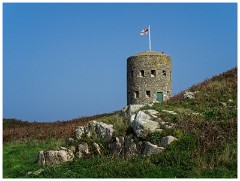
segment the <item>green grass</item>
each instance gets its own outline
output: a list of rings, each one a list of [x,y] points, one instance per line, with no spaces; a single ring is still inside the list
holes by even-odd
[[[89,158],[79,160],[79,159],[54,167],[44,167],[44,172],[38,175],[27,175],[27,172],[31,171],[35,171],[42,167],[37,165],[36,158],[38,151],[59,148],[64,142],[60,142],[55,140],[26,142],[18,143],[17,142],[13,143],[4,144],[3,150],[4,158],[3,177],[6,178],[202,178],[206,177],[223,178],[221,177],[233,178],[237,177],[236,173],[237,167],[232,161],[236,159],[235,157],[238,153],[231,151],[236,149],[236,144],[231,144],[225,149],[215,156],[219,158],[219,163],[224,161],[224,164],[215,165],[210,169],[198,169],[201,168],[198,164],[205,162],[206,165],[209,160],[208,156],[195,158],[195,152],[199,145],[197,137],[192,135],[183,135],[180,132],[181,136],[178,141],[171,144],[163,153],[154,155],[150,157],[140,156],[136,156],[126,160],[119,157],[113,157],[110,155],[99,156],[93,155]],[[209,156],[213,153],[206,153]]]
[[[6,178],[20,178],[27,177],[27,172],[30,171],[35,171],[40,168],[39,167],[36,161],[37,161],[37,153],[42,150],[54,149],[58,148],[63,145],[64,145],[64,141],[60,140],[50,139],[51,140],[43,141],[38,141],[18,142],[20,141],[11,142],[3,144],[3,177]]]

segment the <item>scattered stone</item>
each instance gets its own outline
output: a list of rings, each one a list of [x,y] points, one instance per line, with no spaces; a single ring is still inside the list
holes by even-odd
[[[60,147],[62,151],[63,150],[67,150],[67,148],[65,147]]]
[[[167,110],[163,110],[161,111],[166,112],[174,115],[178,114],[176,112]]]
[[[135,120],[133,121],[131,125],[133,129],[133,130],[137,136],[144,139],[149,133],[153,132],[157,129],[160,128],[160,124],[158,122],[154,121],[152,121],[150,116],[146,114],[142,111],[139,111],[136,116]]]
[[[166,125],[166,122],[162,121],[159,123],[162,125]]]
[[[153,144],[149,142],[145,142],[143,153],[144,155],[148,155],[148,156],[152,154],[155,154],[160,153],[164,151],[164,148],[162,147],[158,147],[158,146]]]
[[[37,175],[41,174],[44,170],[45,169],[41,168],[33,172],[33,175]]]
[[[161,140],[161,143],[165,149],[170,143],[171,143],[176,140],[178,139],[172,136],[165,136],[167,137],[163,137]]]
[[[172,129],[173,126],[169,125],[165,125],[167,129]]]
[[[98,144],[94,142],[93,145],[94,150],[96,151],[98,155],[101,155],[101,150],[99,144]]]
[[[229,99],[228,102],[235,102],[231,99]]]
[[[28,172],[27,175],[32,175],[30,174],[37,175],[41,174],[44,170],[43,168],[42,168],[39,169],[33,172],[31,171]]]
[[[193,92],[187,91],[184,93],[184,99],[194,99],[195,98],[195,94],[200,92],[198,91]]]
[[[224,102],[220,102],[219,105],[223,107],[227,107],[227,104]]]
[[[196,116],[201,114],[199,113],[197,113],[193,112],[192,115],[196,115]]]
[[[68,161],[72,161],[74,157],[74,154],[65,150],[50,150],[48,151],[40,151],[38,155],[38,164],[43,165],[57,165]]]

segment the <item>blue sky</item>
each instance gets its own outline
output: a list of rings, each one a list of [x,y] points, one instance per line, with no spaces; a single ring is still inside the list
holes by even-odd
[[[172,57],[173,71],[173,95],[188,88],[192,85],[225,71],[237,65],[237,3],[212,3],[193,4],[185,3],[172,3],[168,4],[164,3],[127,3],[115,4],[105,3],[98,4],[90,3],[52,4],[26,3],[20,4],[6,2],[3,6],[3,118],[16,118],[31,121],[48,121],[67,120],[77,117],[112,112],[120,109],[126,105],[126,59],[131,55],[148,50],[148,38],[140,36],[139,31],[151,24],[152,51],[163,51]]]

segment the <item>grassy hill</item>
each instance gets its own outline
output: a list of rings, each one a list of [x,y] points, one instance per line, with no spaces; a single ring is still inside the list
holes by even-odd
[[[29,177],[52,178],[176,178],[237,178],[237,67],[233,69],[191,87],[187,91],[195,92],[195,99],[184,99],[184,91],[173,97],[170,100],[160,104],[154,104],[151,108],[160,112],[161,119],[175,124],[174,129],[165,130],[161,134],[157,133],[150,134],[148,140],[155,144],[159,144],[159,138],[164,135],[174,135],[180,139],[168,147],[163,153],[147,157],[143,156],[133,157],[127,160],[112,156],[107,154],[101,157],[93,155],[86,159],[78,160],[55,167],[46,167],[43,173],[37,175],[28,175],[27,172],[36,170],[42,168],[36,164],[37,151],[58,148],[65,145],[65,139],[69,137],[73,136],[75,128],[79,125],[84,125],[91,120],[99,120],[108,123],[112,123],[117,130],[117,135],[125,135],[129,130],[126,126],[126,118],[122,117],[119,112],[75,119],[63,122],[59,121],[54,123],[31,123],[13,119],[3,119],[3,178],[25,178]],[[178,114],[170,114],[166,111],[173,111]],[[142,109],[148,109],[150,106],[146,106]]]

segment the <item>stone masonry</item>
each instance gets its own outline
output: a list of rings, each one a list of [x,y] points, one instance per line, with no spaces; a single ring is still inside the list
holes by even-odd
[[[165,101],[172,96],[172,64],[171,57],[163,53],[151,51],[140,53],[132,56],[127,59],[127,105],[134,104],[148,104],[148,103]]]

